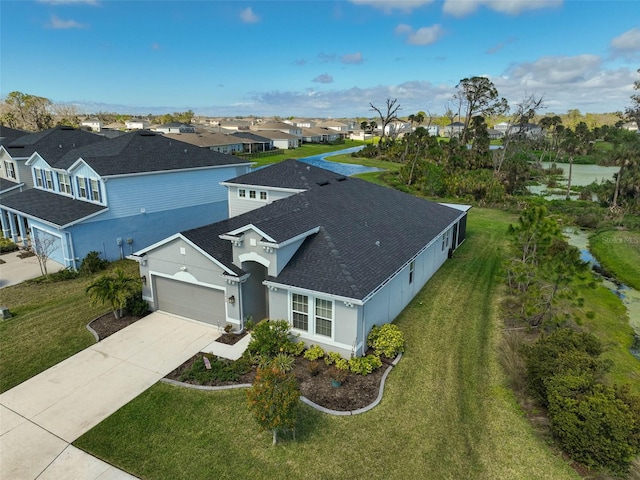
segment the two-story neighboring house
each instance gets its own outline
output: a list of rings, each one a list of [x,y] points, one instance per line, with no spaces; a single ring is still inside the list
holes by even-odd
[[[158,126],[153,129],[154,131],[167,134],[184,133],[196,133],[196,127],[190,124],[186,124],[179,122],[171,122],[164,124]]]
[[[308,346],[314,344],[346,356],[365,354],[367,336],[373,326],[392,322],[465,238],[467,207],[438,204],[359,179],[347,177],[294,160],[287,160],[225,182],[228,189],[230,219],[176,234],[135,253],[144,282],[143,296],[154,310],[160,310],[219,326],[229,323],[240,331],[248,317],[258,321],[264,318],[287,319],[293,330]]]
[[[0,125],[0,200],[8,195],[21,191],[26,188],[25,183],[20,181],[21,176],[18,170],[19,163],[14,160],[6,151],[3,147],[11,143],[20,137],[28,134],[28,132]]]
[[[91,117],[84,120],[80,123],[81,127],[85,127],[89,129],[94,132],[99,132],[103,129],[103,124],[101,120],[95,117]]]
[[[283,122],[266,122],[252,128],[253,130],[264,131],[277,131],[289,134],[301,139],[302,133],[302,129],[301,127]]]
[[[3,199],[0,215],[4,235],[25,246],[46,243],[53,246],[49,258],[68,267],[77,268],[81,260],[91,251],[98,251],[106,260],[116,260],[178,231],[210,223],[226,217],[228,208],[226,191],[219,183],[249,171],[250,163],[234,157],[167,138],[143,129],[108,140],[94,134],[98,141],[71,149],[57,156],[57,142],[37,142],[36,148],[25,163],[30,169],[32,188]],[[34,136],[57,139],[60,132],[55,129],[23,137],[17,141],[27,143],[25,139]],[[19,148],[13,145],[7,150],[12,151]]]

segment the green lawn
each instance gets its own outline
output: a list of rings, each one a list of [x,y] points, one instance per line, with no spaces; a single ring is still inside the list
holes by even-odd
[[[107,311],[108,307],[100,305],[92,306],[84,290],[97,275],[54,283],[24,283],[0,289],[0,304],[9,308],[13,316],[10,320],[0,322],[0,392],[5,391],[89,346],[96,342],[93,336],[86,328],[87,323]],[[138,271],[136,262],[124,261],[116,264],[137,277]]]
[[[258,433],[248,411],[244,391],[201,392],[157,384],[79,439],[75,445],[144,479],[206,478],[229,479],[247,478],[338,479],[365,477],[369,479],[461,478],[486,479],[561,479],[578,478],[565,461],[534,433],[517,404],[495,359],[500,332],[497,308],[501,289],[500,262],[507,224],[515,219],[499,211],[474,209],[470,212],[467,241],[447,262],[396,321],[407,337],[407,354],[389,376],[383,402],[369,413],[351,417],[333,417],[303,406],[296,442],[287,438],[275,448],[270,446],[270,433]]]
[[[619,280],[623,283],[640,291],[640,232],[612,231],[606,231],[593,236],[589,240],[590,249],[604,268],[610,272]]]
[[[266,156],[261,158],[249,159],[256,162],[256,167],[260,167],[266,165],[279,162],[286,159],[295,158],[301,158],[354,147],[364,145],[365,142],[353,140],[345,140],[345,143],[336,145],[316,144],[304,144],[300,147],[292,150],[285,150],[282,154],[270,156]]]

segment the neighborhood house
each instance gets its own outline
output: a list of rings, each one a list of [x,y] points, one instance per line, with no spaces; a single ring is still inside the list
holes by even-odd
[[[372,327],[393,321],[438,269],[465,239],[468,206],[438,204],[355,178],[347,177],[294,160],[288,160],[223,182],[228,194],[229,218],[218,222],[172,235],[135,253],[143,280],[143,296],[153,310],[160,310],[222,327],[229,323],[237,330],[242,330],[247,319],[287,319],[295,333],[308,345],[314,344],[346,356],[365,354],[366,338]]]
[[[118,260],[175,232],[207,224],[227,217],[227,192],[220,182],[249,172],[251,163],[236,157],[199,147],[146,130],[135,131],[110,139],[88,132],[67,127],[56,128],[11,139],[0,147],[2,198],[0,217],[3,235],[21,246],[45,249],[49,259],[76,270],[88,252],[97,251],[106,260]]]

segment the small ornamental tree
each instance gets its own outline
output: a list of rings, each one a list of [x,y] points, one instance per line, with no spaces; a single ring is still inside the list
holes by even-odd
[[[134,277],[126,275],[121,269],[116,269],[113,274],[102,275],[86,288],[86,293],[90,295],[92,299],[92,303],[98,303],[109,304],[113,311],[115,318],[118,319],[122,317],[123,310],[130,295],[139,282]]]
[[[252,386],[247,392],[247,396],[250,410],[253,414],[261,430],[271,430],[273,437],[273,445],[277,444],[277,433],[279,429],[292,429],[295,435],[295,427],[299,405],[300,391],[295,376],[291,373],[284,372],[273,363],[257,369],[256,376]]]

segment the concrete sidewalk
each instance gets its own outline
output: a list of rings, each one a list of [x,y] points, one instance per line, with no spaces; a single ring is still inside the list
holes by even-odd
[[[25,251],[16,251],[0,255],[0,259],[7,263],[0,264],[0,288],[21,283],[23,281],[39,277],[42,275],[36,255],[23,258],[18,257]],[[52,260],[47,260],[47,269],[50,274],[58,271],[64,269],[64,266]]]
[[[220,335],[216,328],[159,312],[155,312],[124,329],[0,395],[0,478],[12,480],[54,478],[91,480],[129,479],[133,477],[69,445],[72,442],[158,381],[175,368],[212,343]]]

